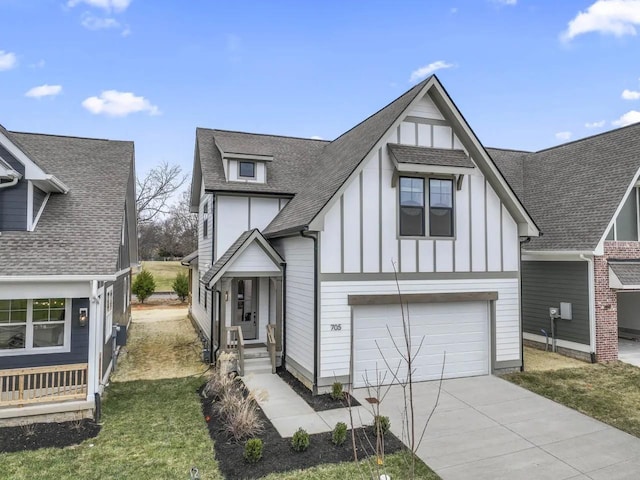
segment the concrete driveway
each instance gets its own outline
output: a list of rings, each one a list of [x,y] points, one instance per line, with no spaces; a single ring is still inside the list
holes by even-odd
[[[439,404],[418,451],[418,456],[445,480],[470,479],[478,480],[517,479],[581,479],[608,480],[637,479],[640,471],[640,439],[627,434],[494,376],[484,376],[444,381]],[[416,430],[420,430],[435,400],[438,386],[437,382],[424,382],[414,385],[416,412]],[[382,413],[390,417],[393,434],[401,438],[402,393],[400,387],[393,387],[381,405]],[[368,394],[367,389],[357,389],[354,394],[363,405]]]
[[[640,342],[638,341],[631,340],[619,338],[618,349],[619,347],[619,352],[618,357],[620,361],[636,366],[640,367]]]

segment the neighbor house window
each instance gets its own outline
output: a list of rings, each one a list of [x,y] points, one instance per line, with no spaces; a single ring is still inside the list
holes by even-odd
[[[432,179],[429,180],[429,232],[430,236],[439,237],[453,237],[453,180],[447,179]]]
[[[71,322],[70,315],[70,300],[63,298],[40,298],[38,299],[20,299],[0,300],[0,355],[30,353],[45,353],[69,350]]]
[[[255,162],[239,161],[239,171],[238,176],[242,178],[255,178]]]
[[[425,198],[424,191],[424,178],[400,177],[400,236],[425,236],[425,227],[424,202]]]
[[[106,302],[105,313],[105,319],[104,342],[105,344],[108,343],[112,336],[113,324],[113,298],[113,285],[110,285],[106,291],[106,297],[105,304]]]
[[[208,236],[208,218],[205,218],[203,222],[203,238],[207,238]]]

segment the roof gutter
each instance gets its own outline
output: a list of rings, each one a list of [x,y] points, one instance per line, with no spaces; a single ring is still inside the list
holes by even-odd
[[[19,283],[36,282],[51,282],[90,281],[94,280],[99,281],[116,281],[118,274],[114,274],[112,275],[41,275],[11,276],[0,276],[0,283],[5,282]]]
[[[308,230],[300,230],[299,233],[301,237],[313,240],[314,246],[314,316],[314,329],[313,333],[314,337],[314,356],[313,379],[313,395],[317,394],[318,386],[318,350],[319,352],[318,341],[319,318],[318,309],[319,304],[318,297],[319,269],[318,260],[319,252],[317,235],[313,235],[308,232]]]

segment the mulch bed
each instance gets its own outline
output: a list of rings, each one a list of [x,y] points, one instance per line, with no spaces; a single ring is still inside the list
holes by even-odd
[[[44,448],[61,448],[79,444],[85,440],[96,437],[101,427],[91,419],[56,423],[39,423],[10,427],[0,427],[0,453],[5,453]]]
[[[207,423],[210,436],[213,441],[219,468],[224,477],[230,479],[254,479],[263,477],[271,473],[303,469],[323,464],[349,462],[354,460],[350,430],[346,442],[340,446],[335,446],[331,441],[331,432],[310,435],[310,447],[304,452],[296,452],[291,448],[291,438],[282,438],[260,408],[259,414],[264,424],[264,431],[257,437],[263,440],[263,458],[254,465],[243,460],[244,442],[238,443],[222,430],[221,422],[214,409],[212,400],[201,396],[203,414]],[[366,451],[370,454],[375,454],[365,438],[365,428],[356,429],[356,438],[359,460],[368,456],[361,445],[367,445]],[[385,455],[401,451],[404,447],[401,441],[390,432],[385,435]],[[367,427],[366,432],[371,442],[375,444],[375,435],[371,427]]]
[[[347,407],[348,403],[346,396],[351,396],[350,404],[353,407],[361,405],[354,397],[345,392],[345,400],[336,400],[332,398],[330,394],[314,395],[312,393],[305,385],[284,368],[279,368],[277,371],[277,375],[281,378],[315,411],[322,411]]]

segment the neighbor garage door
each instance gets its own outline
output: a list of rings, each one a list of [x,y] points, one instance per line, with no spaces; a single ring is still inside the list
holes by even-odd
[[[413,303],[408,306],[414,349],[418,347],[422,338],[424,338],[423,346],[414,361],[414,369],[413,380],[418,381],[439,379],[441,371],[444,351],[446,355],[444,374],[445,378],[462,377],[489,374],[489,323],[487,302],[460,302],[458,303]],[[400,306],[396,305],[361,305],[353,306],[354,338],[353,343],[354,353],[354,386],[359,387],[365,386],[367,382],[373,383],[377,376],[384,379],[384,383],[392,383],[393,374],[387,370],[389,365],[395,371],[401,359],[389,335],[389,330],[397,345],[402,349],[404,343]]]

